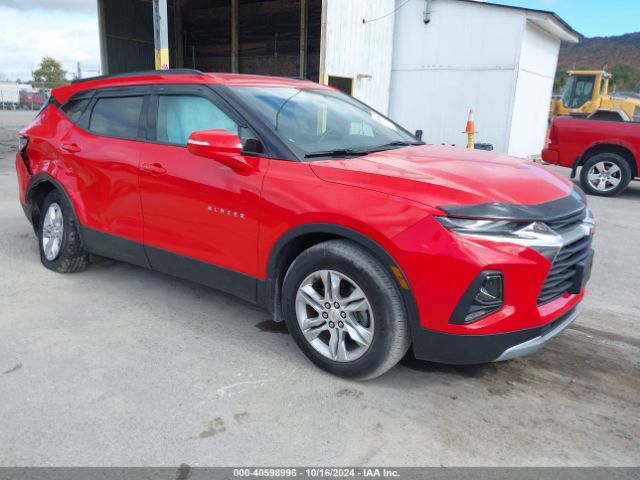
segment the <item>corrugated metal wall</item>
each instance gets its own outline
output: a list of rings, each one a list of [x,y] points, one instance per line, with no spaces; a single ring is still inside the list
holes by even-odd
[[[384,113],[388,111],[393,45],[395,0],[327,0],[327,21],[325,66],[327,75],[352,78],[354,83],[353,95],[364,102]]]
[[[148,0],[99,0],[103,2],[104,20],[106,39],[108,74],[130,71],[154,69],[155,65],[154,54],[153,21],[152,3]],[[171,1],[168,8],[169,20],[169,45],[174,59],[176,46],[173,27],[173,5]]]
[[[300,57],[300,0],[239,0],[239,72],[246,73],[288,76],[298,76]],[[229,0],[193,0],[183,7],[182,12],[185,49],[185,65],[205,71],[216,71],[227,72],[231,70],[231,8]],[[317,79],[319,67],[321,0],[308,0],[308,11],[307,36],[308,46],[307,67],[308,77]]]
[[[298,77],[300,70],[300,0],[239,0],[239,69],[241,73],[247,73]],[[231,0],[170,0],[168,8],[170,59],[172,67],[196,68],[205,71],[231,72]],[[154,68],[154,54],[152,4],[150,0],[98,0],[102,5],[104,30],[108,72],[113,73]],[[307,51],[306,64],[307,78],[318,80],[319,76],[322,0],[307,0]],[[174,19],[174,8],[180,8],[178,18],[182,20],[177,31],[181,38],[176,39],[176,25]]]

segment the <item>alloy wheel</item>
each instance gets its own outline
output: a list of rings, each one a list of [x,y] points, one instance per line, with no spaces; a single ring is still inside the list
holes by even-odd
[[[622,171],[618,165],[610,161],[602,161],[594,164],[589,171],[587,177],[589,184],[595,189],[599,191],[606,192],[612,190],[618,186],[622,179]]]
[[[305,339],[316,351],[325,357],[338,362],[350,362],[363,356],[371,346],[374,333],[374,317],[370,303],[363,291],[350,277],[333,270],[319,270],[307,276],[298,289],[295,302],[297,320]]]
[[[58,257],[62,245],[64,229],[63,215],[60,205],[54,202],[49,205],[43,221],[42,234],[42,244],[45,257],[50,261],[54,260]]]

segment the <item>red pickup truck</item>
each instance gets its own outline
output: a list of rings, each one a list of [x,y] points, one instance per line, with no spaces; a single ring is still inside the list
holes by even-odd
[[[582,167],[580,173],[580,181],[583,188],[589,194],[604,196],[614,196],[620,193],[627,187],[631,180],[639,176],[640,150],[640,123],[593,120],[564,117],[553,119],[546,148],[542,151],[542,159],[547,162],[572,169],[571,178],[575,177],[578,167]]]

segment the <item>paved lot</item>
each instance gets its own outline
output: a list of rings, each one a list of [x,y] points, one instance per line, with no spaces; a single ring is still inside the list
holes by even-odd
[[[634,185],[619,199],[589,198],[599,222],[595,243],[597,257],[583,313],[574,326],[536,355],[508,362],[476,367],[450,367],[408,359],[380,379],[366,383],[347,382],[317,370],[301,354],[285,330],[269,321],[269,316],[253,306],[207,288],[117,262],[103,261],[76,275],[59,275],[41,267],[35,237],[19,206],[12,151],[16,132],[34,114],[21,112],[0,112],[0,465],[280,465],[568,465],[640,465],[640,298],[638,291],[640,224],[640,185]]]

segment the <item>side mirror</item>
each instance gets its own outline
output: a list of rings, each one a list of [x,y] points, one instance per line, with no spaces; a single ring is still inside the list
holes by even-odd
[[[187,148],[190,153],[198,156],[212,159],[221,163],[238,172],[247,172],[255,168],[250,165],[242,154],[242,144],[240,139],[237,135],[225,130],[204,130],[193,132],[189,137],[187,143]]]
[[[423,130],[420,129],[415,131],[415,136],[418,140],[422,140],[423,134]]]

